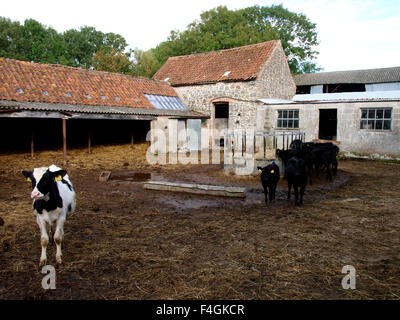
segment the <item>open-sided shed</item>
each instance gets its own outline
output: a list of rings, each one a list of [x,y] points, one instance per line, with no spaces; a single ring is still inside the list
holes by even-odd
[[[90,152],[92,143],[116,143],[143,140],[150,129],[150,122],[160,117],[188,118],[197,117],[179,99],[173,88],[166,82],[111,73],[55,65],[41,64],[0,58],[0,132],[1,136],[0,145],[2,150],[10,150],[30,148],[33,157],[35,146],[56,147],[63,146],[65,159],[67,143],[78,146],[87,144]]]

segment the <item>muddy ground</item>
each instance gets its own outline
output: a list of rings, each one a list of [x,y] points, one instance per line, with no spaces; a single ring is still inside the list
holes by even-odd
[[[377,162],[340,160],[338,175],[331,184],[322,179],[315,179],[313,186],[307,186],[304,206],[295,207],[293,201],[286,200],[286,184],[280,181],[276,203],[265,206],[259,177],[238,177],[224,174],[221,165],[190,165],[150,166],[145,159],[146,144],[141,144],[132,151],[128,145],[120,146],[96,147],[90,155],[83,149],[69,150],[69,162],[66,167],[77,193],[77,212],[66,221],[63,251],[63,265],[57,268],[56,290],[43,291],[41,283],[43,277],[38,266],[40,253],[40,236],[31,207],[29,185],[19,171],[53,163],[62,167],[62,151],[40,152],[33,161],[28,154],[0,154],[0,299],[400,299],[400,253],[399,249],[400,221],[400,165]],[[246,200],[144,190],[140,181],[129,181],[135,172],[153,173],[152,179],[246,187],[248,192]],[[356,268],[356,290],[344,290],[341,285],[342,267],[350,264]],[[99,182],[98,178],[102,170],[113,170],[112,178],[108,183]],[[48,264],[55,265],[55,244],[48,246]]]

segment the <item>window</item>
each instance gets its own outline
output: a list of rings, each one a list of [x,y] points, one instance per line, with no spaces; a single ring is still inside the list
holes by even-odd
[[[378,108],[376,109],[361,109],[360,129],[379,130],[391,130],[392,114],[392,108]]]
[[[277,128],[299,128],[299,110],[278,110],[278,115]]]
[[[215,118],[218,119],[223,118],[228,119],[229,117],[229,103],[215,103]]]

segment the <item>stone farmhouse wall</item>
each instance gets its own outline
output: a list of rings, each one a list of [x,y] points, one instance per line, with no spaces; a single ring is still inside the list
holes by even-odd
[[[259,106],[258,115],[260,125],[263,130],[278,132],[277,123],[278,110],[286,110],[299,109],[299,129],[281,129],[287,132],[294,131],[304,131],[306,135],[306,141],[311,141],[318,138],[319,130],[319,109],[337,109],[337,139],[341,152],[350,156],[366,156],[376,158],[396,158],[400,159],[400,101],[373,101],[369,102],[304,103],[271,105],[272,104]],[[372,130],[360,129],[361,108],[392,108],[392,126],[391,130]]]

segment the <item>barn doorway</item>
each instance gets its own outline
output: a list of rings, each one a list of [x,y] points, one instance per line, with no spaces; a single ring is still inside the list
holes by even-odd
[[[229,127],[229,103],[227,102],[221,102],[219,103],[214,103],[215,120],[214,121],[214,129],[218,130],[219,132],[223,132],[223,131],[228,129]],[[224,147],[224,138],[221,138],[214,142],[218,146]]]
[[[336,140],[337,138],[337,109],[320,109],[319,112],[319,139],[328,140]]]

